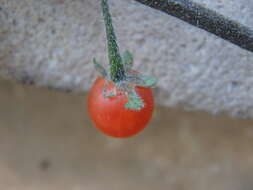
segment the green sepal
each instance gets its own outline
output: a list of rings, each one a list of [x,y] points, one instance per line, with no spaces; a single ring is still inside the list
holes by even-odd
[[[106,92],[108,91],[104,90],[103,93],[104,98],[111,98],[116,96],[117,95],[116,92],[112,91],[110,92]]]
[[[146,75],[140,75],[138,76],[141,82],[142,83],[137,85],[139,86],[146,87],[154,87],[156,84],[157,83],[157,79],[155,77]]]
[[[135,88],[129,88],[127,91],[128,101],[125,105],[125,108],[131,110],[139,111],[140,110],[145,106],[143,101],[139,95],[138,95],[134,89]]]
[[[129,69],[132,68],[133,64],[133,55],[127,50],[122,54],[122,58],[123,64],[124,66]]]
[[[98,71],[102,76],[102,77],[106,78],[108,75],[106,70],[102,65],[98,64],[95,58],[93,58],[93,63],[95,67],[96,71]]]
[[[105,84],[103,87],[103,97],[106,98],[111,98],[117,96],[117,87],[114,87],[109,90],[108,85],[109,84]]]
[[[135,72],[129,72],[131,73],[127,73],[127,75],[126,79],[129,83],[134,84],[134,85],[143,87],[150,88],[156,85],[157,81],[157,79],[155,77],[147,75],[145,75]]]

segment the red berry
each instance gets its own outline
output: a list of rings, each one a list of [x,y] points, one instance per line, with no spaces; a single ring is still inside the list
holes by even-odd
[[[115,89],[115,85],[113,82],[109,82],[105,79],[98,77],[94,83],[88,95],[88,111],[94,125],[100,130],[106,134],[110,136],[120,138],[124,138],[132,136],[138,133],[144,129],[147,125],[152,116],[154,105],[154,100],[152,90],[149,88],[139,87],[135,87],[137,94],[141,97],[143,101],[145,106],[140,110],[130,110],[125,108],[125,104],[126,104],[128,100],[126,94],[122,93],[118,93],[114,97],[104,97],[103,91],[106,84],[107,85],[106,90],[110,90]],[[117,89],[118,92],[120,91]]]

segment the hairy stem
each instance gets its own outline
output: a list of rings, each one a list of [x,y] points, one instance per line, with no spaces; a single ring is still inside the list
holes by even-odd
[[[252,28],[250,28],[234,21],[218,13],[190,0],[134,0],[151,7],[158,10],[162,11],[170,15],[174,16],[195,26],[205,30],[218,36],[236,45],[249,51],[253,52],[253,32]]]
[[[111,16],[109,10],[108,1],[106,0],[101,0],[101,3],[106,30],[107,44],[108,51],[108,55],[110,67],[110,75],[111,79],[113,82],[117,82],[125,78],[125,73],[122,61],[117,43],[116,35],[115,35],[113,27],[112,22]]]

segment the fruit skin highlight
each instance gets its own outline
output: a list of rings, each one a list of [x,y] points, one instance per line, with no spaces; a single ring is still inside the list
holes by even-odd
[[[116,89],[118,91],[116,96],[110,97],[105,97],[103,91],[105,85],[107,85],[107,90],[109,91],[115,89],[115,86],[113,82],[110,82],[105,79],[98,77],[89,92],[88,97],[88,112],[93,122],[97,129],[110,136],[118,138],[124,138],[132,136],[138,133],[144,129],[147,125],[152,116],[153,111],[154,107],[154,100],[152,90],[151,88],[140,87],[136,86],[135,89],[136,91],[143,101],[145,105],[142,109],[138,110],[134,110],[126,109],[124,105],[126,104],[128,100],[126,95],[124,92],[120,92],[119,93],[120,89]]]

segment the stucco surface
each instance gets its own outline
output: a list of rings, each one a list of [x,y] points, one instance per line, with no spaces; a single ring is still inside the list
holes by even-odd
[[[174,18],[140,4],[132,0],[109,0],[121,50],[130,49],[135,57],[135,67],[144,72],[154,75],[160,80],[155,90],[156,96],[156,102],[165,106],[181,106],[188,109],[197,110],[203,110],[213,113],[219,113],[224,112],[236,117],[253,117],[253,54],[222,40],[217,37]],[[96,77],[91,61],[94,56],[103,64],[107,64],[104,28],[99,7],[99,0],[76,0],[72,1],[56,0],[0,0],[0,76],[5,78],[14,79],[39,86],[69,90],[77,92],[87,91]],[[248,26],[253,28],[252,15],[253,1],[247,0],[194,0]]]

